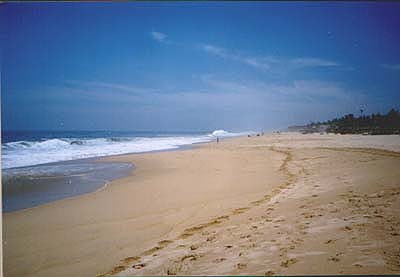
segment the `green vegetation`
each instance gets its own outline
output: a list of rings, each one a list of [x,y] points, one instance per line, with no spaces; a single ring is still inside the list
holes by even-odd
[[[369,134],[373,135],[394,134],[400,134],[400,112],[392,108],[387,114],[383,115],[379,113],[370,115],[362,115],[363,111],[361,109],[361,115],[358,117],[356,117],[352,114],[348,114],[340,118],[335,118],[335,119],[320,123],[312,123],[307,125],[308,129],[319,129],[318,127],[322,126],[326,126],[326,132],[345,134]]]

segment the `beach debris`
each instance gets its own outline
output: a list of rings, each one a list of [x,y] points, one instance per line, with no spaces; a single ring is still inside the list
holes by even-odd
[[[239,263],[235,266],[239,269],[243,269],[247,267],[247,264],[243,263]]]

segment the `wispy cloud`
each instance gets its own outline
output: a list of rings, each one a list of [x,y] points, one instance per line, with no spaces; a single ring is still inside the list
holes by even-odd
[[[159,42],[166,43],[168,43],[167,37],[169,37],[164,33],[155,31],[151,31],[153,32],[150,32],[151,37],[155,40]]]
[[[135,85],[104,82],[92,81],[82,81],[70,80],[65,82],[65,86],[61,87],[54,88],[50,88],[50,90],[57,90],[59,94],[62,94],[66,97],[78,97],[86,99],[91,99],[97,101],[105,101],[118,102],[135,101],[143,99],[147,97],[151,97],[156,98],[162,91],[156,88],[135,86]]]
[[[79,98],[81,104],[71,109],[79,110],[85,107],[92,107],[94,103],[106,111],[116,113],[111,118],[119,118],[117,114],[128,114],[130,118],[152,118],[156,121],[162,118],[165,122],[189,116],[193,120],[203,122],[205,126],[230,126],[238,128],[246,128],[264,126],[275,121],[283,126],[295,122],[307,122],[311,120],[319,120],[329,114],[352,112],[359,101],[364,104],[369,101],[361,91],[347,88],[340,83],[317,80],[299,80],[283,82],[269,82],[264,80],[234,79],[221,78],[215,75],[199,75],[197,90],[190,85],[177,88],[153,87],[154,86],[143,87],[133,83],[119,83],[92,81],[67,81],[64,87],[48,88],[44,95],[51,100],[57,90],[57,100],[60,96],[67,102]],[[81,112],[86,113],[86,109]]]
[[[326,100],[343,101],[350,101],[352,95],[358,94],[361,92],[350,91],[345,88],[339,83],[316,80],[295,80],[291,82],[281,83],[268,83],[257,81],[246,81],[244,82],[230,81],[215,79],[208,75],[206,75],[201,77],[202,81],[208,85],[211,88],[220,93],[228,92],[243,95],[258,95],[264,99],[268,99],[270,104],[273,101],[290,102],[294,100],[301,102],[306,101],[322,101]]]
[[[209,44],[202,45],[202,49],[206,52],[224,59],[228,59],[246,64],[253,67],[266,70],[279,68],[283,68],[283,67],[287,70],[294,69],[312,67],[337,67],[342,65],[337,62],[325,59],[310,57],[304,57],[288,58],[269,56],[260,57],[256,56],[248,56],[235,53],[228,49]]]
[[[157,93],[161,91],[160,90],[152,88],[145,87],[140,87],[129,85],[120,84],[103,82],[81,82],[80,84],[83,86],[100,89],[110,89],[116,91],[120,91],[127,92],[133,94],[153,93]]]
[[[218,110],[221,117],[229,113],[233,113],[244,122],[257,126],[261,126],[267,122],[281,122],[282,126],[295,122],[304,123],[309,122],[309,120],[321,120],[321,118],[329,118],[328,114],[335,115],[354,111],[354,107],[360,104],[364,104],[368,103],[369,99],[361,90],[351,89],[340,83],[317,80],[297,80],[283,83],[269,82],[250,80],[233,80],[221,79],[212,75],[200,76],[207,88],[206,92],[200,93],[192,92],[182,99],[193,100],[197,107],[206,107]]]
[[[291,82],[281,83],[275,83],[251,80],[239,81],[225,80],[216,78],[211,75],[202,75],[199,80],[204,84],[200,90],[186,89],[172,89],[145,87],[141,87],[129,84],[122,84],[103,82],[98,82],[88,81],[84,82],[78,81],[71,81],[67,82],[68,86],[62,91],[72,96],[93,97],[98,100],[117,99],[123,101],[156,99],[162,102],[168,101],[180,103],[181,99],[202,99],[208,103],[205,99],[210,99],[211,103],[216,98],[223,98],[228,102],[234,102],[238,109],[241,105],[241,101],[247,102],[253,98],[252,105],[270,106],[278,103],[281,105],[295,101],[301,103],[331,101],[329,102],[348,102],[357,92],[347,90],[338,83],[315,80],[296,80]],[[237,102],[235,99],[241,99]]]
[[[324,67],[339,66],[340,64],[336,62],[328,60],[317,58],[297,58],[289,60],[289,62],[300,67]]]
[[[260,59],[259,58],[242,56],[234,53],[233,52],[226,49],[213,45],[208,44],[204,44],[203,46],[202,44],[202,49],[208,53],[215,55],[222,58],[229,59],[243,63],[257,68],[268,69],[270,68],[269,64],[266,63]]]
[[[400,70],[400,64],[382,64],[381,66],[386,69],[391,70],[397,71]]]

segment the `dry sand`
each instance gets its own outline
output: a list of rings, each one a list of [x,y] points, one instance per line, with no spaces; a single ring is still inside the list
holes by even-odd
[[[119,156],[107,159],[133,162],[136,166],[131,176],[114,181],[101,191],[3,215],[4,269],[6,276],[93,276],[97,274],[138,275],[190,274],[215,275],[238,274],[242,275],[303,274],[400,274],[400,154],[392,151],[400,151],[400,136],[376,136],[275,134],[258,137],[233,139],[201,145],[191,150]]]

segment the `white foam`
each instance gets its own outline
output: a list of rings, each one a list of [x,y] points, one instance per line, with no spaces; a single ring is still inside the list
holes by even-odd
[[[2,145],[2,169],[43,164],[53,162],[72,160],[85,158],[105,156],[132,153],[147,152],[151,151],[175,149],[181,146],[210,141],[217,137],[230,137],[243,135],[246,133],[232,133],[222,130],[215,130],[212,134],[200,136],[182,136],[160,137],[128,137],[83,139],[73,138],[60,138],[50,139],[43,141],[36,141],[30,142],[26,141],[10,142]]]
[[[245,135],[255,133],[253,132],[244,132],[234,133],[230,132],[220,129],[221,130],[217,130],[213,131],[211,135],[209,136],[216,137],[232,137]]]

